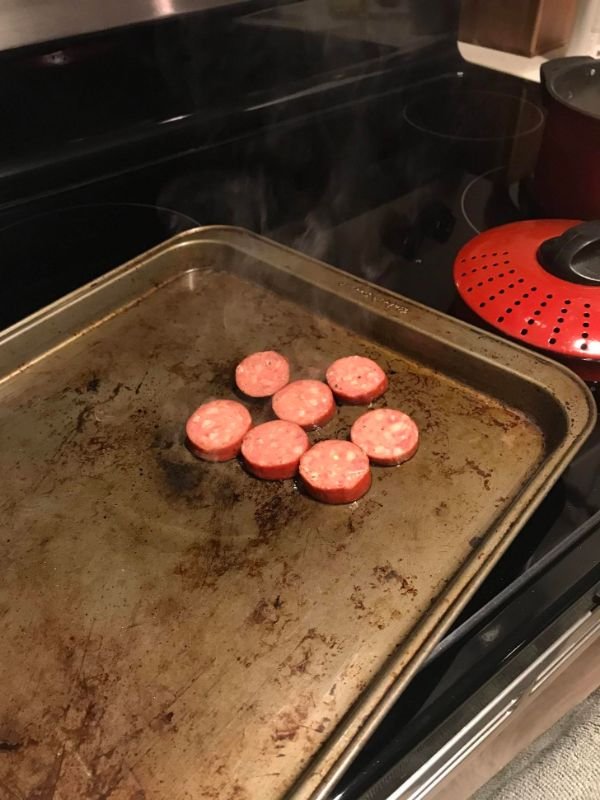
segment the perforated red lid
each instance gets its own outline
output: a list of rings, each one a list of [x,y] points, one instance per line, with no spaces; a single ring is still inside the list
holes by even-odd
[[[546,240],[560,235],[577,224],[578,220],[538,220],[508,224],[482,233],[470,241],[459,251],[454,266],[455,283],[463,300],[477,315],[504,334],[533,346],[564,357],[600,361],[600,286],[575,283],[556,276],[541,266],[536,256],[540,244]]]

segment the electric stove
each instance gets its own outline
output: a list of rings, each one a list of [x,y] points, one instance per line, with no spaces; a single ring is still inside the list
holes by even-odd
[[[456,3],[376,3],[364,5],[331,1],[323,12],[308,1],[273,7],[250,3],[4,53],[0,65],[4,118],[0,164],[0,265],[4,289],[0,306],[0,327],[5,327],[184,229],[212,223],[242,225],[445,312],[462,316],[452,277],[454,255],[477,231],[537,215],[527,187],[544,121],[538,86],[467,64],[456,49]],[[541,635],[560,637],[581,611],[596,604],[595,589],[600,580],[600,433],[598,429],[546,497],[331,796],[338,798],[428,797],[426,783],[408,784],[439,756],[455,732],[457,714],[476,716],[478,698],[500,693],[506,667],[529,654]]]

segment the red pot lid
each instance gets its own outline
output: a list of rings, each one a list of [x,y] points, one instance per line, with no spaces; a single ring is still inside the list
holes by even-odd
[[[481,318],[503,334],[561,357],[600,361],[600,286],[572,282],[549,272],[538,262],[537,251],[542,242],[560,235],[577,224],[579,220],[538,220],[513,223],[488,230],[469,241],[458,253],[454,266],[454,280],[462,299]]]

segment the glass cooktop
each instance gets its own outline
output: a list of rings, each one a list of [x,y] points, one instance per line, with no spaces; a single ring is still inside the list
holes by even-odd
[[[451,278],[455,252],[476,233],[505,222],[537,216],[529,182],[542,129],[543,105],[537,86],[464,64],[458,55],[445,4],[432,3],[426,15],[412,3],[376,3],[367,26],[357,24],[352,2],[334,1],[325,18],[311,11],[310,0],[276,12],[262,7],[212,16],[209,24],[196,18],[98,38],[3,59],[0,69],[6,74],[0,101],[13,110],[3,125],[4,157],[1,161],[0,264],[4,289],[0,306],[0,328],[7,326],[175,234],[200,224],[232,224],[247,227],[447,313],[463,315]],[[478,665],[477,614],[560,546],[600,505],[600,435],[597,430],[500,561],[454,627],[467,647],[463,672],[471,690],[480,679]],[[424,669],[345,781],[346,787],[381,751],[443,682],[454,658],[450,649]],[[566,597],[577,578],[571,571],[552,590]],[[94,103],[86,90],[93,84],[106,102]],[[537,605],[527,608],[532,629],[536,625]]]

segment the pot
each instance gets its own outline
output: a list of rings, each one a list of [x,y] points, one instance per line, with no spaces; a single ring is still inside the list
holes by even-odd
[[[567,57],[546,62],[541,68],[541,79],[547,114],[545,127],[534,173],[533,190],[536,202],[543,215],[555,217],[574,217],[587,220],[600,218],[600,60],[589,57]]]
[[[496,331],[558,359],[567,364],[590,384],[600,381],[600,221],[584,222],[573,220],[546,219],[513,223],[488,230],[473,238],[459,251],[454,264],[454,280],[461,299],[478,318]]]

